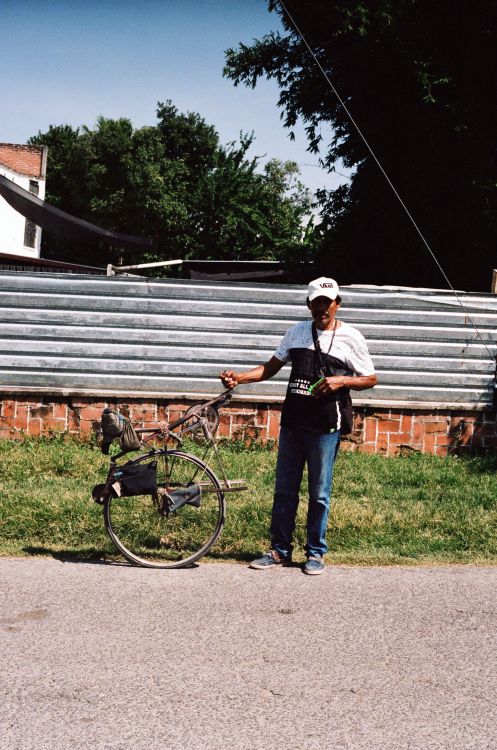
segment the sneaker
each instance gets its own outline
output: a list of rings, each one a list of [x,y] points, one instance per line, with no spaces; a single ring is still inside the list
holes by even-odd
[[[325,568],[323,558],[319,556],[310,556],[307,560],[303,568],[303,572],[308,575],[318,575],[324,572]]]
[[[249,567],[253,569],[265,569],[279,565],[289,564],[290,561],[286,558],[280,558],[274,550],[270,550],[261,557],[250,562]]]

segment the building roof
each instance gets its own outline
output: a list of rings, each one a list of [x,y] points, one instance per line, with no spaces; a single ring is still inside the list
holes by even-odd
[[[0,143],[0,164],[17,173],[22,175],[39,179],[46,179],[46,167],[48,148],[45,146],[36,146],[2,143]]]
[[[0,252],[0,270],[12,271],[66,273],[100,275],[106,275],[106,268],[89,266],[77,263],[71,263],[49,259],[28,257],[26,256]]]
[[[76,241],[101,241],[108,245],[126,249],[138,249],[151,250],[153,246],[152,240],[145,238],[110,231],[75,217],[45,202],[0,174],[0,195],[17,211],[38,226]]]

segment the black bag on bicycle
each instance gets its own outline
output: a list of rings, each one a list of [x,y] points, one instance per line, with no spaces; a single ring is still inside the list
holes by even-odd
[[[141,446],[140,440],[132,424],[129,420],[125,419],[123,430],[120,437],[120,446],[122,452],[127,452],[139,450]]]
[[[126,497],[140,495],[151,495],[157,493],[157,461],[149,461],[151,462],[135,464],[132,461],[117,468],[114,474],[113,490],[119,496]],[[114,486],[118,483],[118,487]]]

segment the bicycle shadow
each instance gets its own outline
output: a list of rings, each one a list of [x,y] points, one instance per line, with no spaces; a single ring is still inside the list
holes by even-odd
[[[101,565],[111,567],[138,568],[144,568],[145,566],[136,565],[128,561],[124,560],[109,558],[104,550],[91,549],[82,551],[68,550],[56,550],[50,547],[36,546],[27,546],[22,548],[23,552],[33,556],[50,557],[64,563],[95,565]],[[200,567],[197,562],[190,565],[169,570],[186,570]]]
[[[51,557],[62,562],[80,563],[98,565],[123,565],[127,564],[117,560],[107,559],[106,554],[103,550],[99,550],[95,548],[77,551],[68,549],[64,550],[56,549],[46,546],[39,546],[29,545],[22,548],[22,551],[32,556]]]

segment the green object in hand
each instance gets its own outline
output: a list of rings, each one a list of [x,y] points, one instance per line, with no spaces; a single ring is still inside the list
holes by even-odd
[[[323,377],[321,378],[313,384],[309,386],[308,391],[311,394],[313,394],[314,389],[322,382],[326,379]]]

